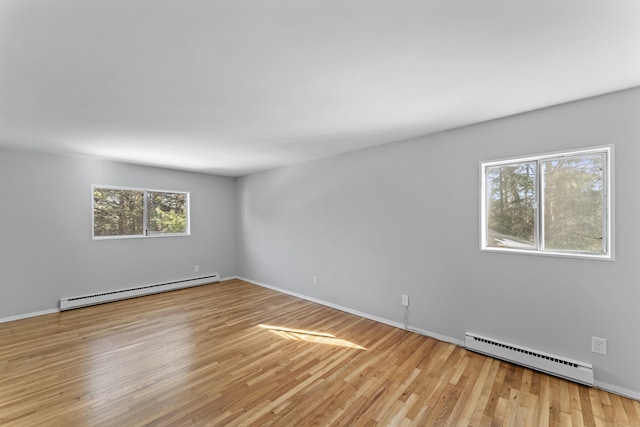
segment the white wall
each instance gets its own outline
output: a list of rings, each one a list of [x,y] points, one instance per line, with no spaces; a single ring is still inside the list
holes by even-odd
[[[205,276],[217,272],[223,277],[236,275],[236,226],[235,179],[67,156],[60,156],[5,149],[0,149],[0,222],[2,229],[0,236],[0,318],[4,318],[57,308],[60,297],[88,294],[100,291],[120,289],[135,285],[162,283],[171,280]],[[191,236],[141,239],[92,240],[91,184],[96,184],[189,191],[191,195]],[[200,264],[200,273],[194,273],[194,264]]]
[[[640,325],[640,191],[640,88],[626,91],[437,134],[244,177],[238,180],[239,228],[239,273],[243,277],[393,321],[402,322],[401,292],[411,295],[410,324],[418,328],[458,340],[470,331],[594,364],[596,380],[611,389],[640,396],[640,341],[637,336]],[[615,144],[615,262],[484,252],[479,251],[479,161],[593,146]],[[609,339],[609,356],[590,353],[591,335]],[[319,284],[312,285],[312,275],[319,275]]]

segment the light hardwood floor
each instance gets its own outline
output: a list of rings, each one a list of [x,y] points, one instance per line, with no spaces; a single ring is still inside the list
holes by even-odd
[[[640,402],[576,384],[476,354],[459,347],[236,280],[0,324],[0,426],[230,426],[243,425],[268,426],[530,426],[640,426]]]

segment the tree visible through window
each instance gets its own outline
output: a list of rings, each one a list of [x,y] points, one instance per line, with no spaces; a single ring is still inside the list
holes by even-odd
[[[603,154],[560,159],[542,161],[543,199],[544,213],[543,218],[545,242],[545,248],[552,250],[575,250],[593,253],[603,253],[605,249],[603,243],[606,236],[606,229],[603,220],[605,208],[604,201],[605,197],[604,184],[605,159]]]
[[[148,191],[148,234],[169,233],[185,233],[187,220],[186,212],[187,206],[187,193],[154,192]]]
[[[535,183],[537,166],[535,162],[528,162],[486,167],[486,173],[488,186],[490,193],[488,199],[488,217],[489,245],[528,248],[536,248],[535,233],[536,219],[535,215],[536,199]]]
[[[482,163],[483,194],[482,199],[482,248],[492,250],[510,250],[607,257],[611,257],[609,198],[609,166],[610,148],[597,149],[495,162]]]
[[[93,234],[95,238],[106,237],[120,237],[158,235],[188,235],[188,205],[189,195],[185,192],[173,192],[93,186]]]

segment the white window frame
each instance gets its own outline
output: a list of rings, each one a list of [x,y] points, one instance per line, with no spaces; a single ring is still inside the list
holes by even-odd
[[[190,204],[190,192],[177,190],[166,190],[123,186],[103,185],[93,184],[91,187],[91,231],[93,240],[131,239],[144,238],[179,237],[190,236],[191,233],[190,228],[191,223],[190,216],[191,211]],[[95,236],[95,202],[94,195],[95,189],[121,190],[128,191],[135,191],[143,193],[143,227],[144,233],[136,235]],[[183,233],[149,233],[148,226],[148,193],[152,192],[186,194],[186,231]]]
[[[609,145],[576,150],[549,153],[524,157],[511,158],[493,161],[480,161],[480,251],[514,253],[591,259],[614,260],[614,234],[613,191],[613,145]],[[562,251],[545,249],[541,230],[544,225],[544,216],[543,209],[539,209],[543,202],[543,180],[541,170],[541,162],[547,160],[589,155],[590,154],[604,154],[605,158],[603,176],[604,181],[603,190],[603,224],[604,236],[603,253],[599,254],[576,251]],[[487,184],[486,169],[490,167],[520,163],[537,162],[535,191],[536,195],[534,248],[512,248],[488,246],[487,241],[488,226],[487,221]]]

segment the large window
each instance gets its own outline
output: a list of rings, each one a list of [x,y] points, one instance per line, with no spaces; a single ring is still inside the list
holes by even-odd
[[[93,238],[135,237],[154,236],[180,236],[189,234],[189,192],[179,192],[99,186],[95,185],[92,187],[93,203]]]
[[[481,249],[488,250],[562,255],[612,259],[611,215],[611,147],[584,150],[481,163]]]

